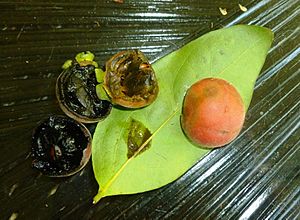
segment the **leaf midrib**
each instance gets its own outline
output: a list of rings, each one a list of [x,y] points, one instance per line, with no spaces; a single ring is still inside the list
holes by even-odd
[[[178,105],[175,109],[175,111],[162,123],[153,133],[141,146],[134,154],[134,155],[125,161],[125,162],[119,169],[112,177],[103,188],[102,190],[100,189],[99,193],[94,197],[93,204],[95,204],[102,198],[106,196],[105,193],[113,183],[116,179],[122,172],[130,162],[131,161],[142,151],[153,138],[173,117],[177,114],[180,109]]]

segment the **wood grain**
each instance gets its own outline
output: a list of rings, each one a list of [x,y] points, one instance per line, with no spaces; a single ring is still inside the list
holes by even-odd
[[[110,1],[55,1],[47,2],[38,0],[28,1],[18,1],[1,1],[0,42],[0,219],[8,219],[12,214],[19,219],[190,219],[265,219],[295,219],[300,218],[299,208],[300,204],[300,142],[299,66],[300,20],[299,0],[254,0],[232,1],[177,0],[173,1],[163,0],[144,1],[126,0],[121,4]],[[228,147],[212,151],[209,155],[200,161],[188,172],[174,183],[160,189],[145,193],[127,196],[118,196],[106,198],[97,205],[92,206],[92,197],[97,193],[97,184],[93,176],[91,163],[80,173],[69,178],[53,179],[42,176],[31,168],[30,148],[32,131],[39,121],[52,114],[63,114],[59,108],[54,93],[55,81],[65,60],[82,51],[89,50],[95,53],[98,62],[102,65],[113,54],[123,49],[139,48],[154,61],[208,31],[238,23],[262,25],[271,28],[275,33],[275,40],[257,84],[242,135]],[[228,13],[225,17],[219,12],[219,7],[226,8]],[[246,12],[240,10],[238,3],[248,8]]]

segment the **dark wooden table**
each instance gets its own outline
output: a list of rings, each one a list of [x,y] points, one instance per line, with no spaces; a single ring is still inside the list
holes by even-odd
[[[182,219],[300,219],[300,146],[299,142],[300,108],[300,76],[299,72],[300,14],[300,0],[210,0],[156,0],[150,1],[126,0],[122,3],[117,3],[111,0],[87,1],[43,1],[39,0],[9,1],[1,0],[0,5],[0,134],[0,219]],[[47,178],[31,168],[30,148],[32,131],[39,121],[52,114],[63,114],[58,106],[54,93],[55,81],[61,70],[62,63],[79,52],[89,50],[95,53],[99,63],[104,64],[105,60],[119,50],[138,48],[145,52],[153,61],[209,31],[240,23],[261,25],[272,29],[275,33],[275,39],[261,74],[257,81],[253,98],[243,131],[238,139],[229,147],[212,151],[178,180],[160,189],[141,194],[103,198],[97,205],[92,205],[92,197],[97,193],[97,184],[94,178],[91,163],[82,171],[73,177],[59,179]],[[219,8],[227,8],[227,15],[222,15]],[[241,11],[239,3],[249,10]]]

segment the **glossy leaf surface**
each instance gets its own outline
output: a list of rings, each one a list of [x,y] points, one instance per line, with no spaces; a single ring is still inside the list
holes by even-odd
[[[98,195],[94,199],[94,203],[103,197],[113,195],[138,193],[158,188],[173,181],[185,172],[208,151],[194,146],[189,142],[182,132],[180,124],[180,116],[183,98],[187,89],[195,82],[205,77],[216,77],[225,79],[235,86],[241,95],[246,108],[250,105],[255,81],[263,65],[273,38],[272,32],[265,28],[254,26],[239,25],[211,32],[191,42],[185,46],[161,59],[153,65],[159,84],[160,92],[155,102],[149,107],[133,111],[114,109],[109,117],[98,125],[95,132],[93,141],[92,154],[94,173],[100,186]],[[145,150],[141,150],[134,156],[127,158],[127,143],[125,138],[128,133],[128,126],[133,119],[142,123],[151,133],[151,146]],[[141,149],[147,144],[141,145]]]

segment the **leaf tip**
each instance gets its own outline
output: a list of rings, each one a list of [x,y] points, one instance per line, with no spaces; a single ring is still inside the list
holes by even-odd
[[[92,203],[93,203],[94,206],[97,202],[99,201],[96,201],[94,198]]]
[[[272,29],[265,27],[260,27],[262,28],[266,31],[264,32],[268,32],[267,33],[273,41],[274,37],[274,31],[273,33]]]
[[[261,36],[264,38],[265,42],[269,43],[268,44],[268,47],[271,47],[271,45],[274,39],[274,33],[270,28],[262,26],[256,25],[241,25],[243,26],[247,26],[253,28],[254,31],[255,29],[258,34],[260,33],[260,37]]]
[[[273,41],[274,37],[274,33],[270,28],[262,26],[257,26],[255,27],[259,28],[265,32],[267,36],[268,35],[269,36],[271,41]]]
[[[264,27],[263,27],[265,30],[266,34],[268,37],[268,43],[269,41],[268,47],[270,48],[274,40],[275,35],[273,31],[271,29]]]
[[[98,193],[93,199],[93,205],[97,204],[101,199],[105,197],[106,196],[101,193],[103,192],[98,192]]]

